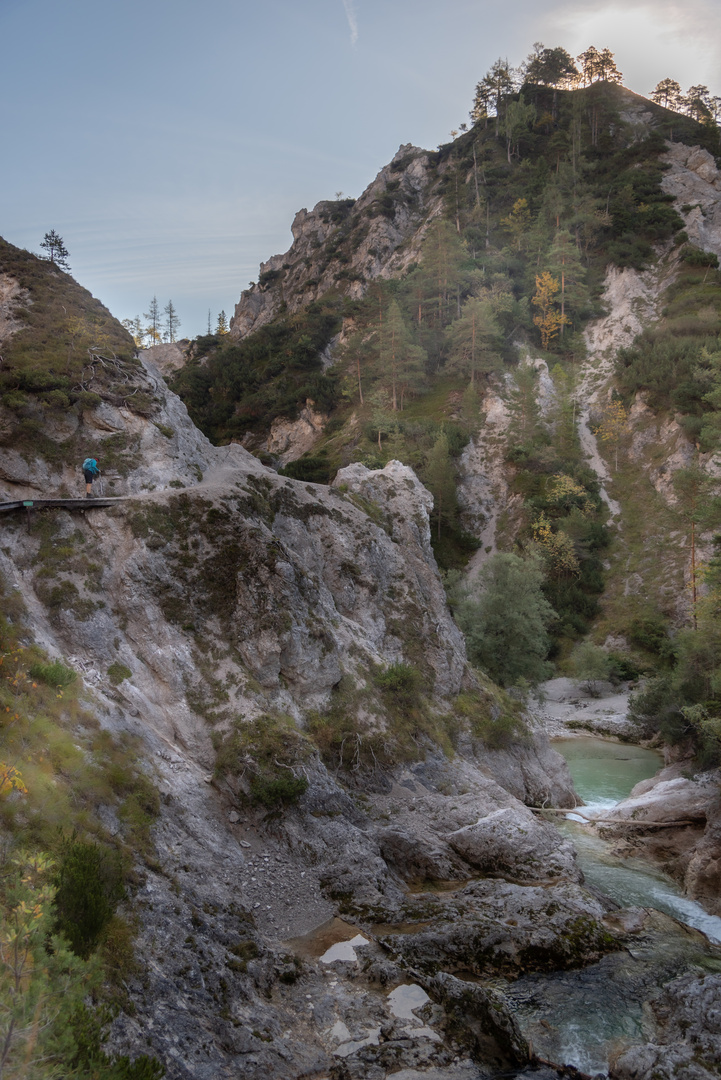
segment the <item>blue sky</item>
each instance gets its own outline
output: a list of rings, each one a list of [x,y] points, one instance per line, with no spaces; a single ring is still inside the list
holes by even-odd
[[[163,306],[172,297],[187,335],[204,332],[208,309],[231,313],[242,289],[257,277],[259,261],[288,248],[293,214],[339,191],[356,197],[403,142],[434,148],[466,119],[476,82],[499,55],[519,64],[537,40],[566,47],[574,56],[590,44],[613,49],[627,87],[647,94],[662,77],[676,78],[684,87],[701,82],[721,94],[721,5],[718,0],[603,0],[574,3],[520,0],[508,5],[480,0],[203,0],[0,0],[0,84],[0,234],[12,243],[37,251],[44,232],[57,228],[68,246],[73,275],[121,318],[143,313],[155,293]]]

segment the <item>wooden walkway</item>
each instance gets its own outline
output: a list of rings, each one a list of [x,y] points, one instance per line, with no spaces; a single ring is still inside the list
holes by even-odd
[[[88,499],[81,497],[66,499],[31,499],[0,503],[0,513],[18,510],[24,510],[54,508],[63,508],[67,510],[86,510],[111,506],[123,501],[124,497],[95,497]]]

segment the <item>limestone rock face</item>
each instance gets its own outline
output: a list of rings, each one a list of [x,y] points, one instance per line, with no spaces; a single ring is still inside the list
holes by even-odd
[[[305,406],[300,410],[297,420],[291,421],[285,418],[277,418],[272,422],[269,436],[261,448],[275,457],[280,465],[296,460],[305,453],[311,450],[322,434],[327,419],[325,415],[315,410],[313,401],[307,398]]]
[[[282,308],[293,313],[335,286],[355,298],[362,296],[368,283],[377,277],[388,278],[396,276],[416,260],[428,222],[441,211],[441,200],[429,167],[427,152],[409,144],[403,146],[357,200],[326,201],[318,203],[310,212],[304,208],[297,213],[291,227],[294,242],[285,254],[275,255],[261,265],[258,282],[242,293],[231,322],[231,335],[240,339],[269,322]],[[330,243],[335,248],[326,258],[320,250]]]
[[[17,280],[7,273],[1,273],[0,278],[0,346],[22,327],[22,323],[16,313],[18,308],[32,302],[28,292],[21,288]]]
[[[615,1080],[670,1080],[681,1076],[693,1080],[710,1080],[718,1075],[718,1065],[721,1060],[721,976],[714,974],[701,975],[687,975],[673,981],[665,989],[659,1000],[652,1005],[658,1031],[656,1039],[645,1046],[633,1048],[620,1055],[611,1069],[610,1076]]]
[[[187,361],[188,348],[191,343],[187,338],[178,341],[165,343],[152,346],[142,352],[143,358],[152,364],[165,376],[171,374],[181,368]]]
[[[37,497],[55,498],[84,494],[84,482],[80,466],[89,453],[98,460],[102,478],[95,488],[107,496],[120,496],[175,487],[180,488],[198,484],[206,471],[219,467],[231,454],[229,448],[215,448],[190,420],[185,406],[176,395],[168,391],[160,372],[145,354],[138,380],[154,403],[151,416],[140,415],[127,407],[103,402],[96,407],[84,410],[79,418],[73,411],[49,420],[41,414],[45,433],[57,445],[51,457],[22,455],[9,444],[0,445],[0,501]],[[0,423],[17,424],[17,419],[0,407]]]
[[[555,886],[552,892],[536,885],[521,885],[501,880],[481,880],[470,884],[449,899],[425,894],[414,902],[408,902],[398,915],[419,923],[416,931],[406,924],[403,933],[389,934],[381,939],[395,959],[429,974],[439,969],[447,972],[470,971],[479,976],[501,971],[518,975],[528,963],[534,970],[557,970],[597,959],[613,945],[613,940],[601,924],[603,908],[577,885],[566,883]]]
[[[721,801],[720,794],[721,770],[717,769],[691,776],[686,775],[689,762],[679,762],[662,770],[655,776],[636,785],[629,796],[604,814],[611,821],[618,820],[620,825],[603,825],[602,833],[622,842],[619,850],[637,854],[640,850],[647,857],[658,863],[682,885],[688,896],[699,901],[712,914],[721,914],[719,886],[721,882]],[[624,822],[633,822],[632,829],[620,824]],[[644,829],[644,821],[652,822]]]
[[[689,147],[681,143],[672,143],[663,158],[671,167],[664,175],[661,184],[666,193],[674,195],[678,210],[684,219],[685,228],[691,242],[703,250],[721,255],[721,175],[711,154],[706,150],[699,147]]]
[[[571,842],[559,843],[557,829],[545,822],[536,820],[530,811],[517,806],[500,809],[447,835],[447,843],[468,863],[485,874],[497,874],[520,881],[532,881],[578,876],[575,866],[575,853]]]

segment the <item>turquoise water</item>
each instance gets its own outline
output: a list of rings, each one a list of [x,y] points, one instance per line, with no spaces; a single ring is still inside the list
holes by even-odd
[[[578,854],[578,862],[588,883],[599,889],[622,906],[652,907],[667,914],[691,927],[703,931],[714,943],[721,943],[721,918],[710,915],[697,903],[683,896],[680,889],[672,879],[641,860],[618,859],[611,854],[611,845],[586,827],[575,822],[585,817],[603,816],[603,812],[627,796],[637,783],[654,775],[663,764],[661,755],[652,750],[602,739],[580,738],[554,740],[553,745],[566,759],[577,791],[586,805],[558,823],[561,831],[573,841]]]
[[[712,941],[721,942],[721,919],[707,914],[699,905],[683,897],[673,880],[638,860],[618,859],[611,854],[611,845],[578,820],[580,815],[598,816],[628,794],[637,783],[654,775],[664,762],[656,752],[601,739],[584,737],[554,740],[553,745],[566,758],[578,793],[586,805],[576,814],[557,821],[560,830],[574,843],[586,882],[625,907],[651,908],[664,914],[650,916],[644,933],[623,949],[605,956],[600,962],[575,970],[525,976],[503,989],[524,1032],[541,1058],[571,1065],[589,1075],[607,1075],[610,1057],[621,1048],[653,1038],[653,1028],[648,1028],[643,1004],[665,983],[688,971],[721,970],[719,951],[684,927],[702,930]]]
[[[613,742],[604,739],[583,737],[553,740],[552,746],[564,756],[569,766],[576,791],[586,804],[609,807],[626,797],[637,783],[654,775],[663,765],[662,755],[656,751],[632,745]]]

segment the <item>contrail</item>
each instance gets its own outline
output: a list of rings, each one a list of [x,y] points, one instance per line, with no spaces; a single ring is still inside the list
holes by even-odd
[[[353,3],[353,0],[343,0],[343,4],[347,18],[351,33],[351,43],[354,47],[358,38],[358,26],[356,14]]]

